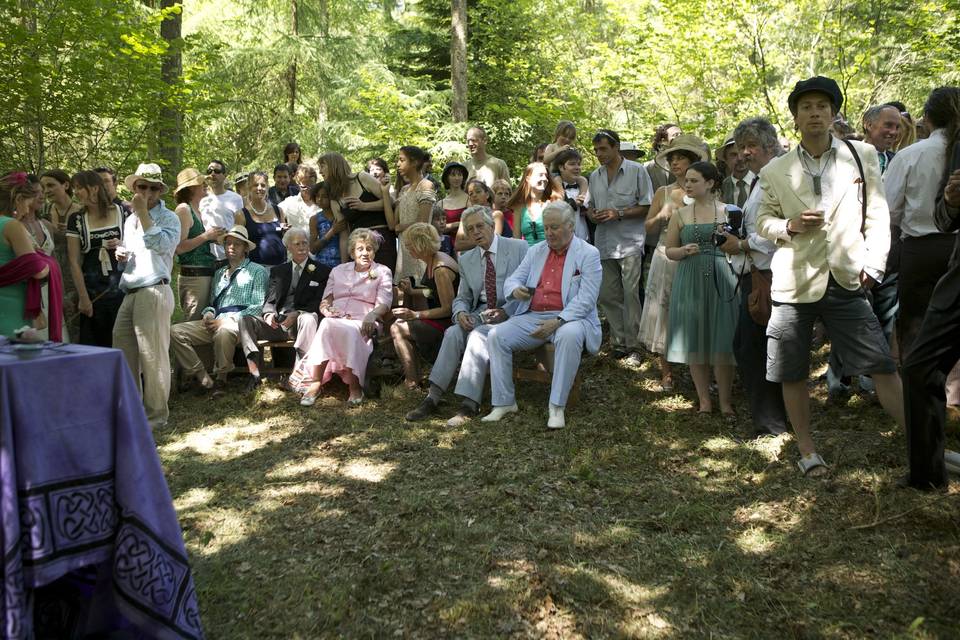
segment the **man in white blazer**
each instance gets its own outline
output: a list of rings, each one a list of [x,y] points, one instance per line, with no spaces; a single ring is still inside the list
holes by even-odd
[[[460,282],[457,295],[452,304],[451,316],[454,322],[446,331],[438,356],[430,374],[430,388],[428,394],[418,406],[406,415],[407,421],[422,421],[436,412],[439,402],[459,369],[455,393],[463,399],[458,413],[446,423],[449,427],[459,426],[478,414],[489,365],[486,341],[489,330],[495,325],[506,320],[514,303],[508,304],[504,292],[504,282],[519,266],[529,246],[525,240],[499,237],[495,233],[491,208],[473,205],[463,212],[460,222],[466,235],[477,245],[460,256]]]
[[[787,100],[802,140],[797,149],[769,162],[760,172],[761,200],[757,223],[758,232],[779,246],[772,259],[772,313],[767,329],[768,347],[767,380],[782,383],[785,408],[797,436],[801,471],[815,476],[825,472],[825,463],[817,453],[809,431],[810,414],[807,382],[813,324],[820,316],[848,374],[872,374],[881,405],[903,426],[903,403],[899,376],[880,326],[866,297],[866,291],[883,278],[890,241],[889,214],[882,185],[877,154],[869,144],[837,140],[828,130],[843,101],[840,89],[834,80],[819,76],[798,82]]]
[[[599,251],[574,235],[575,214],[570,206],[562,201],[554,201],[545,206],[542,215],[546,239],[530,248],[519,267],[503,284],[508,298],[518,302],[516,310],[510,319],[492,329],[487,340],[490,360],[493,411],[481,420],[488,422],[498,421],[508,414],[518,410],[515,400],[513,376],[513,351],[532,350],[549,341],[556,347],[547,428],[558,429],[565,427],[564,408],[579,366],[584,348],[592,354],[598,353],[601,341],[601,328],[597,313],[597,304],[602,276]]]

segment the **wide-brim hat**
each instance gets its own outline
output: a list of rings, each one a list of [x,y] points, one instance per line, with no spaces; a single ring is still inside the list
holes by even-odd
[[[669,164],[666,160],[670,153],[681,150],[690,152],[697,156],[701,161],[709,161],[709,150],[703,140],[692,134],[681,134],[675,138],[665,147],[658,153],[655,160],[657,165],[669,172]]]
[[[450,161],[445,164],[441,176],[441,182],[445,184],[447,183],[447,179],[450,172],[455,169],[460,169],[465,177],[469,175],[469,171],[465,165],[457,161]]]
[[[167,186],[163,181],[161,168],[156,163],[141,163],[134,174],[128,175],[124,180],[125,186],[131,191],[135,191],[134,186],[138,180],[161,185],[162,187],[161,194],[167,190]]]
[[[621,142],[619,147],[621,155],[625,152],[629,152],[636,153],[638,157],[642,157],[644,155],[644,151],[639,148],[635,143],[629,142]]]
[[[189,167],[180,171],[177,176],[176,186],[174,190],[175,194],[186,188],[193,186],[205,186],[205,178],[196,168]]]
[[[246,243],[248,250],[252,250],[256,248],[256,246],[253,242],[249,240],[249,236],[246,227],[241,225],[234,225],[223,237],[220,242],[222,245],[225,241],[226,237],[230,236],[243,241]]]
[[[843,95],[838,84],[833,79],[822,76],[816,76],[805,80],[798,81],[788,97],[788,105],[791,112],[795,117],[797,110],[797,103],[800,97],[808,93],[817,92],[822,93],[828,96],[833,104],[835,112],[839,112],[843,102]]]

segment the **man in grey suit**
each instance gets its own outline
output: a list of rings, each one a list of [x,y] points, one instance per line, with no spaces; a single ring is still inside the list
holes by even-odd
[[[476,244],[475,248],[463,253],[460,258],[460,281],[458,293],[452,305],[452,318],[455,323],[446,330],[438,356],[430,375],[430,389],[426,398],[405,416],[407,421],[421,421],[435,413],[443,394],[449,386],[459,365],[459,373],[455,393],[463,399],[457,414],[447,422],[447,426],[459,426],[478,414],[489,363],[486,343],[488,333],[493,326],[506,320],[510,312],[504,293],[504,281],[519,266],[528,248],[527,241],[500,237],[495,234],[492,212],[487,206],[473,206],[465,210],[461,217],[461,225],[467,236]]]
[[[507,296],[519,302],[510,319],[492,329],[488,338],[489,348],[493,411],[483,418],[483,422],[494,422],[517,410],[513,380],[513,352],[534,349],[550,341],[555,347],[547,429],[562,429],[565,425],[564,409],[585,349],[595,355],[600,348],[601,329],[597,313],[597,306],[602,276],[599,250],[573,235],[575,213],[565,201],[554,201],[546,205],[542,214],[546,240],[530,248],[521,264],[504,284]]]

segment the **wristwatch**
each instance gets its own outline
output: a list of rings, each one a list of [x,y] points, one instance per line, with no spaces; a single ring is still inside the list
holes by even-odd
[[[621,208],[617,209],[618,219],[618,220],[622,220],[624,213],[624,209]]]
[[[564,325],[567,321],[563,318],[561,316],[557,316],[556,320],[560,323],[560,326]]]

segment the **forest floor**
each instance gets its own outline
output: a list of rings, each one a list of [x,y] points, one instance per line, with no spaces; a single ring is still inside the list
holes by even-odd
[[[520,413],[493,425],[475,421],[458,430],[443,426],[457,405],[448,399],[435,421],[409,425],[402,417],[422,396],[386,386],[380,398],[348,410],[343,387],[311,408],[300,407],[295,396],[271,385],[252,395],[203,396],[190,392],[173,397],[170,428],[155,434],[191,558],[204,625],[209,638],[687,638],[956,638],[960,627],[960,484],[946,494],[928,494],[894,487],[905,471],[905,437],[875,403],[855,394],[842,406],[826,403],[823,385],[814,386],[814,435],[832,470],[823,479],[802,478],[796,466],[797,450],[791,436],[744,442],[746,409],[738,426],[694,414],[690,379],[679,378],[678,393],[669,397],[653,392],[657,372],[651,364],[632,370],[601,356],[586,363],[581,404],[567,412],[568,429],[546,432],[547,388],[529,383],[518,390]]]

